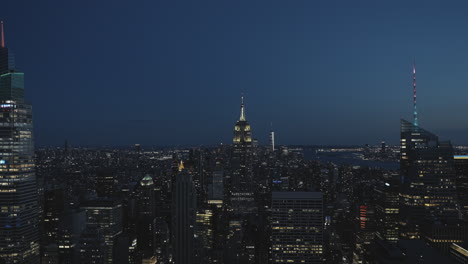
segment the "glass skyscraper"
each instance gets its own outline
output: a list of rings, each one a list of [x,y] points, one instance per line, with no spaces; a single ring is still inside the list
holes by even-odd
[[[442,221],[446,222],[457,218],[456,203],[456,194],[455,175],[453,159],[453,149],[450,142],[439,141],[437,136],[405,120],[401,120],[401,156],[400,165],[402,176],[402,210],[401,215],[405,217],[402,222],[401,237],[408,239],[418,239],[421,235],[421,225],[426,222]]]
[[[0,49],[0,259],[5,263],[39,263],[38,197],[34,161],[33,127],[32,120],[32,106],[24,100],[24,73],[15,69],[13,54],[4,46],[3,31],[3,22],[1,23],[2,37]]]

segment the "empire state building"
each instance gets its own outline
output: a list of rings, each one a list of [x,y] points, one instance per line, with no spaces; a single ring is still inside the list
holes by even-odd
[[[1,22],[0,69],[0,209],[0,263],[26,263],[30,264],[39,262],[38,205],[36,178],[34,168],[34,154],[32,112],[32,106],[24,100],[24,74],[15,68],[13,55],[5,46],[3,27],[3,22]]]
[[[232,151],[231,164],[233,172],[231,183],[232,187],[231,194],[231,205],[234,210],[240,213],[252,210],[253,195],[252,176],[252,137],[250,125],[245,116],[245,111],[244,98],[241,96],[241,111],[239,120],[236,123],[234,128],[233,147]]]

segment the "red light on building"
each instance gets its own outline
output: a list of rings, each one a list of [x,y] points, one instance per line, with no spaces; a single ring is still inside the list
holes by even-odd
[[[361,229],[365,229],[366,225],[367,217],[367,206],[363,205],[361,205],[360,207],[359,205],[359,210],[360,218],[359,216],[360,222],[360,227]]]

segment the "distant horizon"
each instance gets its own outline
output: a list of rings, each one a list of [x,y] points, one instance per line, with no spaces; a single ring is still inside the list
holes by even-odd
[[[180,145],[144,145],[140,144],[141,149],[143,150],[151,148],[156,149],[168,149],[172,148],[178,150],[182,149],[197,148],[218,148],[221,144],[216,145],[214,144],[204,144],[192,145],[188,144]],[[329,145],[301,144],[281,145],[275,145],[275,151],[280,149],[276,147],[289,147],[312,148],[352,148],[365,147],[365,145]],[[69,143],[69,148],[90,148],[103,149],[107,148],[122,149],[134,149],[137,143],[128,145],[74,145]],[[50,148],[50,147],[62,149],[64,148],[64,144],[60,145],[36,145],[36,149]],[[397,147],[401,145],[395,144],[389,144],[385,142],[389,147]],[[266,148],[270,146],[267,144],[259,144],[259,147]],[[453,145],[454,148],[461,147],[468,147],[468,145]],[[381,144],[369,144],[370,147],[379,147]],[[232,145],[230,144],[222,144],[225,145]]]
[[[274,0],[267,3],[246,1],[227,2],[211,1],[191,3],[148,1],[136,5],[120,0],[114,0],[110,6],[104,0],[87,4],[51,0],[47,4],[7,1],[0,12],[0,16],[5,23],[5,45],[15,53],[17,67],[25,73],[25,90],[28,100],[32,102],[36,139],[39,145],[59,144],[65,138],[81,144],[106,144],[119,145],[137,141],[155,144],[173,144],[230,142],[233,126],[239,115],[240,94],[245,94],[247,120],[251,123],[254,136],[265,143],[271,122],[278,137],[278,143],[293,144],[370,144],[384,140],[391,143],[399,141],[399,121],[401,117],[410,120],[413,115],[413,63],[416,59],[418,117],[420,126],[458,144],[468,144],[467,103],[468,36],[461,34],[468,27],[467,2],[454,3],[393,1],[388,3],[365,0],[359,5],[346,1],[301,1],[287,2]]]
[[[37,146],[58,146],[63,145],[64,141],[74,142],[78,145],[89,146],[98,146],[102,145],[117,146],[122,146],[136,144],[132,142],[139,142],[143,145],[160,146],[169,146],[188,145],[192,146],[203,145],[208,145],[231,144],[234,125],[234,121],[223,129],[223,134],[219,138],[224,139],[217,142],[207,139],[196,142],[189,142],[194,140],[186,140],[193,139],[193,135],[187,131],[174,131],[181,139],[180,143],[176,142],[162,143],[151,143],[163,140],[162,138],[167,135],[158,135],[159,129],[158,120],[130,120],[126,121],[110,120],[103,121],[93,120],[73,120],[63,121],[54,123],[57,125],[70,124],[70,126],[62,126],[55,129],[60,129],[63,134],[62,140],[53,133],[35,135]],[[358,146],[367,144],[372,145],[377,145],[384,140],[387,144],[394,145],[399,145],[400,130],[399,118],[397,125],[392,129],[394,133],[390,140],[374,135],[372,140],[359,142],[348,142],[354,140],[345,140],[341,139],[336,142],[332,139],[322,143],[316,142],[311,143],[287,142],[283,143],[282,132],[287,131],[288,126],[275,130],[276,143],[279,145],[306,145],[329,146]],[[454,145],[468,145],[468,137],[464,137],[464,130],[458,131],[453,129],[452,131],[442,128],[438,130],[426,127],[424,119],[420,127],[437,135],[443,141],[448,140]],[[256,124],[249,120],[252,128],[253,138],[258,139],[259,145],[264,145],[268,144],[268,134],[270,130],[268,126],[262,126],[263,133],[257,133]],[[119,134],[121,143],[109,142],[108,134]],[[139,130],[142,137],[126,137],[131,130]],[[465,139],[457,142],[451,139],[456,137]],[[105,124],[100,127],[95,126],[96,123]],[[203,136],[203,132],[198,129],[198,133]],[[144,135],[142,134],[149,131],[153,133]],[[36,122],[35,127],[42,126]],[[322,129],[321,133],[328,133]],[[45,144],[44,141],[54,143]]]

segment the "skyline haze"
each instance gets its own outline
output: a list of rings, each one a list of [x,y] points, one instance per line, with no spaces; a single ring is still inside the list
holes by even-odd
[[[277,144],[377,144],[382,140],[397,144],[400,118],[412,120],[412,61],[416,58],[418,74],[418,108],[420,125],[457,144],[467,144],[468,125],[466,121],[468,89],[464,89],[468,82],[464,69],[468,68],[467,37],[461,34],[468,24],[468,19],[463,12],[468,6],[462,2],[452,2],[451,6],[437,2],[407,3],[398,1],[386,4],[363,1],[358,5],[341,1],[323,2],[299,1],[286,5],[280,1],[221,3],[210,1],[194,4],[144,1],[138,5],[128,5],[124,1],[65,3],[49,1],[43,4],[32,3],[25,8],[21,3],[8,2],[0,16],[5,22],[6,45],[16,54],[17,67],[26,73],[27,97],[34,105],[36,145],[62,145],[66,138],[72,145],[127,145],[137,143],[147,145],[214,144],[231,142],[233,124],[237,119],[241,92],[246,95],[246,115],[252,125],[253,136],[266,145],[271,122],[276,133]]]

